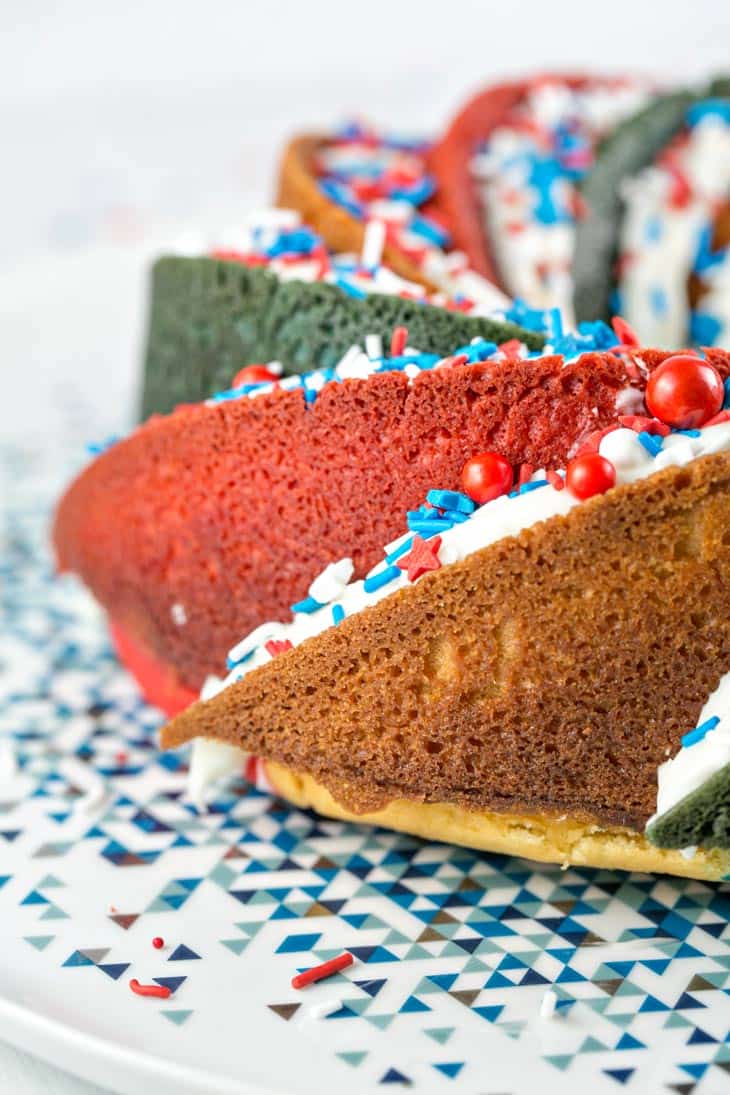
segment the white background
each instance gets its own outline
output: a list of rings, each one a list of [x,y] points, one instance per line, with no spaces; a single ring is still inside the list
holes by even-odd
[[[0,433],[25,440],[50,429],[69,385],[81,393],[80,442],[119,429],[131,416],[143,310],[145,269],[150,257],[187,228],[220,229],[269,197],[281,142],[294,130],[327,127],[355,114],[399,130],[435,135],[470,92],[498,77],[542,69],[648,72],[661,80],[693,79],[730,69],[730,3],[726,0],[576,0],[491,3],[468,0],[374,0],[362,3],[328,0],[186,3],[182,0],[145,2],[3,0],[0,17]],[[21,1095],[88,1093],[92,1090],[0,1046],[0,1091]]]

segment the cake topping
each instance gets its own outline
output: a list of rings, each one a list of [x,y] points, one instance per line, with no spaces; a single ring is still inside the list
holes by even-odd
[[[599,453],[586,453],[575,458],[569,462],[566,471],[566,485],[573,495],[581,500],[585,500],[595,495],[604,493],[616,484],[616,470],[613,464]]]
[[[439,569],[441,565],[438,554],[441,543],[441,536],[438,535],[427,541],[422,539],[419,535],[414,535],[410,552],[406,555],[401,557],[396,564],[398,568],[407,572],[408,580],[414,582],[425,573]]]
[[[583,86],[575,87],[557,77],[534,84],[521,102],[488,137],[476,151],[472,166],[482,205],[485,233],[489,240],[502,279],[509,291],[537,307],[558,306],[567,317],[572,313],[572,280],[570,270],[573,256],[575,223],[583,213],[581,197],[576,186],[592,166],[594,146],[612,127],[643,104],[647,89],[629,81],[584,81]]]
[[[162,985],[141,984],[136,978],[132,978],[128,984],[133,993],[141,996],[154,997],[164,999],[168,999],[172,992],[170,986]]]
[[[510,491],[514,480],[514,473],[512,467],[504,457],[497,453],[485,452],[468,459],[462,470],[461,481],[465,493],[475,502],[482,505]]]
[[[719,412],[723,404],[724,392],[723,382],[715,367],[695,355],[679,354],[666,359],[654,370],[647,383],[646,392],[647,407],[656,418],[678,429],[689,429],[702,426]]]
[[[340,955],[321,964],[304,971],[292,978],[291,984],[293,988],[300,989],[331,976],[354,964],[354,958],[349,952],[345,952]]]

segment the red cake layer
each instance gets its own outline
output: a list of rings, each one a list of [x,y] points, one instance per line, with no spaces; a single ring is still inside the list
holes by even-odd
[[[310,582],[330,561],[350,555],[360,577],[381,558],[383,546],[404,530],[404,511],[418,507],[431,487],[458,489],[461,469],[470,456],[487,449],[501,453],[514,465],[561,466],[580,438],[615,419],[616,395],[629,384],[625,366],[616,355],[591,353],[564,367],[559,357],[443,368],[421,374],[411,385],[403,373],[391,372],[327,385],[310,406],[300,391],[278,390],[258,398],[189,407],[152,420],[97,458],[77,479],[60,502],[53,536],[60,568],[79,574],[124,634],[155,660],[169,666],[184,687],[198,689],[208,673],[223,673],[227,650],[261,621],[289,617],[289,606],[306,596]],[[724,377],[730,370],[730,354],[712,350],[708,354]],[[642,355],[650,368],[668,355],[649,351]]]
[[[135,678],[146,701],[155,706],[171,717],[184,710],[199,698],[199,691],[186,688],[179,680],[174,667],[157,659],[138,642],[133,639],[115,621],[109,621],[109,627],[112,640],[119,659],[125,667]]]

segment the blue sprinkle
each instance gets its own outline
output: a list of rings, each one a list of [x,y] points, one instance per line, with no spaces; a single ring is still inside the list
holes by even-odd
[[[698,429],[677,429],[672,432],[688,437],[693,438],[697,438],[701,436],[701,431]]]
[[[441,519],[437,511],[433,509],[429,509],[424,506],[415,511],[407,511],[406,515],[406,519],[409,526],[411,521],[425,521],[430,522]]]
[[[551,335],[554,339],[558,340],[563,337],[563,330],[562,317],[559,308],[553,308],[549,310],[549,322]]]
[[[310,388],[306,388],[304,392],[304,396],[306,404],[311,404],[315,402],[317,398],[317,390]]]
[[[345,617],[345,612],[342,606],[338,604],[332,605],[332,610],[333,622],[335,626],[339,625]]]
[[[392,200],[404,200],[416,206],[420,206],[431,197],[435,189],[435,183],[430,177],[425,176],[410,186],[402,186],[391,189],[388,193],[388,197]]]
[[[415,215],[408,224],[408,229],[433,243],[437,246],[443,248],[447,247],[450,242],[450,238],[449,233],[433,220],[431,218],[421,215]]]
[[[637,436],[639,441],[645,449],[652,457],[656,457],[662,448],[663,440],[662,436],[650,434],[644,431],[640,431]]]
[[[362,206],[350,198],[345,187],[331,179],[320,180],[319,186],[322,192],[358,219],[362,219],[364,215],[364,211]]]
[[[334,281],[335,285],[348,295],[356,299],[366,299],[367,293],[352,283],[341,277],[337,277]]]
[[[723,409],[730,409],[730,375],[724,382],[724,392]]]
[[[399,558],[408,552],[413,547],[414,537],[410,537],[399,546],[385,556],[387,564],[392,564]]]
[[[453,527],[452,521],[444,518],[440,518],[433,520],[425,520],[421,518],[420,520],[410,519],[408,521],[409,530],[415,533],[419,533],[424,540],[428,539],[433,536],[446,531]]]
[[[699,121],[708,116],[714,115],[719,117],[730,125],[730,101],[723,98],[710,98],[695,104],[689,108],[686,117],[687,123],[690,127],[694,127]]]
[[[605,349],[609,349],[619,343],[618,337],[610,326],[599,320],[597,321],[583,321],[578,324],[578,331],[580,336],[588,341],[589,345],[587,348],[599,350]]]
[[[467,515],[472,513],[476,507],[475,503],[467,496],[460,492],[448,490],[433,489],[428,492],[427,497],[427,501],[436,507],[447,510],[454,510]]]
[[[89,455],[98,455],[106,451],[115,445],[120,439],[118,436],[110,436],[98,442],[91,442],[86,445],[86,450]]]
[[[364,589],[367,593],[376,591],[396,578],[401,575],[401,570],[395,566],[389,566],[381,571],[365,579],[364,584]]]
[[[448,510],[445,515],[449,520],[456,524],[460,524],[469,520],[469,515],[456,510]]]
[[[712,313],[697,311],[693,311],[690,318],[690,337],[692,342],[701,345],[710,346],[716,343],[722,330],[722,324]]]
[[[698,235],[697,249],[692,270],[701,276],[714,267],[723,263],[724,259],[724,254],[722,250],[717,251],[713,249],[713,236],[714,232],[713,225],[709,222],[703,226]]]
[[[538,480],[532,481],[522,484],[518,491],[519,495],[530,493],[533,491],[548,485],[548,480]]]
[[[230,670],[238,666],[243,664],[247,661],[252,657],[254,653],[254,649],[250,651],[242,657],[236,660],[234,660],[227,656],[227,668]]]
[[[291,231],[283,231],[279,233],[275,243],[264,249],[264,253],[272,259],[284,254],[294,254],[307,255],[322,242],[319,237],[305,226]]]
[[[314,612],[323,607],[324,606],[310,596],[297,603],[291,606],[291,611],[296,614],[299,613],[304,613],[309,614]]]
[[[532,309],[522,300],[516,298],[509,309],[505,311],[504,316],[509,321],[533,331],[544,333],[547,328],[547,313],[538,309]]]
[[[681,743],[684,748],[689,747],[697,743],[703,739],[707,733],[715,728],[719,723],[721,719],[717,716],[713,716],[687,734],[682,737]]]
[[[650,306],[654,314],[658,316],[666,315],[668,309],[668,305],[666,293],[663,287],[659,285],[653,285],[649,291],[649,298]]]
[[[663,232],[663,226],[661,218],[655,215],[649,218],[645,227],[645,239],[647,243],[656,243],[661,240]]]

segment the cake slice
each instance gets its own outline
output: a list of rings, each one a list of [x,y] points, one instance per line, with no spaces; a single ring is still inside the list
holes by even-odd
[[[521,473],[515,488],[476,507],[465,493],[437,489],[427,495],[436,512],[419,529],[386,548],[386,559],[315,612],[251,635],[231,651],[231,675],[163,730],[163,747],[174,747],[192,740],[230,745],[265,758],[269,780],[285,797],[330,816],[373,822],[425,836],[544,860],[720,879],[730,873],[730,709],[730,412],[713,413],[688,432],[654,418],[628,419],[591,440],[568,464],[566,475]],[[696,727],[702,709],[716,711],[711,724]],[[666,764],[657,802],[657,771]]]
[[[79,574],[109,614],[118,645],[147,682],[162,673],[161,691],[174,694],[177,685],[184,687],[176,706],[183,705],[209,674],[225,672],[227,652],[241,634],[268,620],[287,618],[291,606],[307,598],[309,585],[325,565],[346,555],[353,559],[355,578],[364,575],[379,557],[382,545],[400,533],[404,511],[416,509],[433,483],[456,490],[465,459],[491,448],[516,465],[559,468],[587,435],[613,422],[617,413],[643,409],[643,385],[662,355],[606,352],[528,357],[515,344],[502,350],[479,339],[445,358],[409,350],[401,329],[394,354],[372,360],[355,348],[333,369],[271,383],[246,384],[168,416],[157,416],[96,458],[69,488],[57,510],[53,535],[59,568]],[[591,334],[563,339],[566,349],[618,341],[610,330],[598,328]],[[729,356],[715,350],[713,359],[724,377],[730,369]]]
[[[632,78],[554,73],[490,86],[470,100],[453,120],[431,153],[431,168],[438,185],[436,200],[456,246],[465,252],[472,268],[536,308],[558,307],[568,323],[572,321],[573,307],[571,270],[576,229],[585,213],[577,188],[581,180],[591,173],[596,147],[627,115],[633,114],[646,100],[649,90],[646,82]]]
[[[707,88],[677,90],[654,98],[642,109],[622,122],[600,147],[593,167],[580,184],[586,213],[577,224],[574,267],[576,316],[580,319],[605,317],[618,308],[644,339],[658,346],[692,341],[701,345],[727,344],[730,333],[730,253],[726,223],[730,186],[730,78],[715,79]]]

